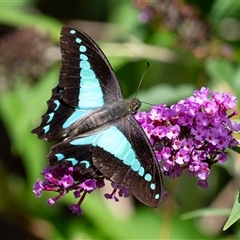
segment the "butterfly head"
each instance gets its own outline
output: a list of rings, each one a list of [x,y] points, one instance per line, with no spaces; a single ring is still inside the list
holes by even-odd
[[[141,106],[141,104],[140,100],[136,98],[133,98],[129,100],[129,110],[131,113],[132,114],[136,114],[136,113]]]

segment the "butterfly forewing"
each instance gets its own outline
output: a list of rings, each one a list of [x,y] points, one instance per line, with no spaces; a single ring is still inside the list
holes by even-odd
[[[106,102],[113,101],[122,97],[121,89],[114,73],[107,59],[97,45],[84,32],[68,27],[63,27],[61,33],[60,46],[62,57],[62,63],[60,73],[59,86],[53,89],[52,96],[48,101],[48,110],[42,117],[42,121],[39,127],[33,130],[32,132],[37,134],[39,138],[44,138],[49,142],[67,135],[72,130],[71,127],[75,122],[90,111],[102,106]]]
[[[80,84],[79,81],[83,81],[87,77],[92,74],[92,76],[97,78],[103,92],[104,102],[112,101],[114,99],[122,98],[121,90],[119,84],[112,68],[107,59],[103,53],[93,40],[83,32],[79,30],[75,30],[70,27],[63,27],[61,32],[60,45],[62,56],[62,65],[60,73],[60,81],[59,86],[65,89],[63,94],[63,98],[69,105],[74,107],[78,106],[79,96],[79,88]],[[90,66],[90,71],[88,71],[88,63]]]

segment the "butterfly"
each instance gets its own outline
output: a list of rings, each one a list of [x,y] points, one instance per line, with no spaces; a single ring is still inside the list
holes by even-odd
[[[89,172],[93,174],[95,169],[106,178],[128,189],[138,200],[147,205],[153,207],[158,207],[163,197],[163,191],[161,170],[155,154],[143,129],[132,115],[139,109],[141,102],[135,98],[128,100],[124,100],[119,83],[109,62],[104,54],[94,41],[84,32],[68,26],[64,26],[61,31],[60,46],[62,58],[59,82],[58,86],[52,89],[52,96],[47,102],[48,108],[47,112],[42,116],[42,121],[39,127],[35,128],[32,132],[38,135],[38,138],[48,140],[46,141],[61,140],[60,142],[52,147],[48,156],[49,164],[53,165],[64,161],[69,163],[73,166],[78,167],[83,172]]]

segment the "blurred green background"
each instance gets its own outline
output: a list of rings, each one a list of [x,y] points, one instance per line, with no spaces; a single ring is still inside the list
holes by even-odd
[[[51,145],[31,134],[31,130],[39,125],[41,116],[47,109],[46,101],[51,97],[51,89],[58,84],[60,61],[59,38],[61,27],[66,24],[84,30],[96,41],[105,53],[112,65],[120,82],[125,98],[134,94],[149,61],[150,65],[137,96],[140,100],[151,103],[166,102],[169,106],[184,97],[192,95],[193,91],[207,85],[212,91],[230,92],[239,98],[240,94],[240,1],[207,0],[175,1],[168,0],[144,1],[81,0],[71,1],[56,0],[0,1],[0,135],[1,139],[0,150],[0,239],[240,239],[239,223],[235,224],[226,231],[222,231],[237,193],[240,164],[238,156],[232,153],[227,164],[213,166],[209,180],[210,188],[204,190],[196,186],[196,180],[185,175],[178,179],[169,180],[164,176],[164,185],[169,197],[161,204],[160,209],[151,209],[133,199],[121,199],[117,204],[105,199],[100,191],[87,196],[82,206],[85,215],[79,217],[68,211],[68,204],[74,202],[73,196],[66,196],[52,206],[47,205],[47,199],[54,196],[44,192],[42,198],[36,198],[31,189],[47,162],[46,156]],[[187,215],[182,214],[201,209],[206,209]],[[217,208],[217,212],[209,212],[210,208]],[[144,105],[143,109],[147,109],[149,105]]]

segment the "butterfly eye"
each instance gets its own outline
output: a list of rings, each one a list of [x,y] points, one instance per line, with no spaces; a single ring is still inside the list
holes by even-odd
[[[138,110],[138,109],[139,108],[135,107],[132,112],[132,114],[136,114]]]
[[[131,105],[131,112],[132,114],[136,114],[136,113],[140,107],[141,105],[141,103],[138,99],[134,98],[133,100],[132,98]]]

